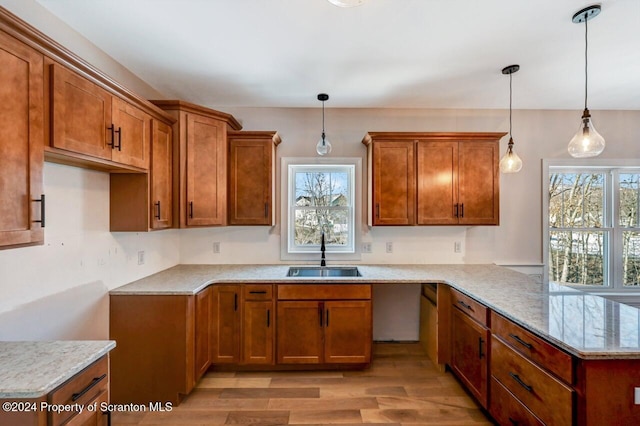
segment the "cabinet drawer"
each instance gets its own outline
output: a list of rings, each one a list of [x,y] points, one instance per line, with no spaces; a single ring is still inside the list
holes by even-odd
[[[456,307],[486,327],[488,323],[488,310],[485,306],[471,298],[452,288],[451,289],[451,299],[452,305]]]
[[[573,414],[573,390],[512,349],[496,336],[492,336],[491,353],[491,372],[494,377],[534,414],[546,424],[568,425],[572,424]]]
[[[49,394],[48,401],[50,404],[59,405],[78,404],[85,407],[102,393],[108,391],[109,384],[108,369],[108,358],[105,356],[100,359],[77,374],[65,383]],[[50,412],[50,424],[56,426],[62,424],[77,413],[75,412],[63,412],[58,413],[54,412]]]
[[[277,285],[278,300],[336,300],[347,299],[366,300],[371,299],[371,284],[360,285],[344,284],[302,284],[284,285]]]
[[[494,312],[491,312],[491,328],[493,333],[497,335],[506,342],[523,355],[547,369],[569,384],[573,383],[573,370],[572,356],[555,347],[509,320]]]
[[[503,425],[534,426],[543,426],[544,424],[519,401],[499,382],[494,378],[491,379],[490,392],[491,396],[490,413],[494,419],[498,424]]]
[[[243,296],[244,300],[271,300],[273,296],[272,290],[273,286],[270,284],[246,284],[242,286]]]

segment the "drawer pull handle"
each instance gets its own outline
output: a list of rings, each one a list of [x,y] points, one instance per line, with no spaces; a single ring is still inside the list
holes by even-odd
[[[530,344],[524,341],[518,336],[513,334],[509,334],[509,336],[520,344],[524,346],[528,349],[532,349],[533,346]]]
[[[533,387],[528,385],[524,382],[520,378],[518,375],[511,372],[508,374],[520,385],[529,392],[533,392]]]
[[[462,305],[462,306],[468,310],[472,311],[472,312],[474,311],[471,305],[466,304],[466,303],[461,300],[458,300],[458,304]]]
[[[266,291],[251,291],[248,293],[253,294],[265,294],[268,292]]]
[[[81,391],[77,393],[72,394],[72,401],[75,402],[94,387],[101,381],[107,377],[106,373],[102,375],[102,376],[94,378],[90,384]]]
[[[237,311],[238,309],[238,294],[236,293],[234,293],[234,311]]]
[[[267,312],[267,328],[271,327],[270,326],[270,309],[268,309]]]

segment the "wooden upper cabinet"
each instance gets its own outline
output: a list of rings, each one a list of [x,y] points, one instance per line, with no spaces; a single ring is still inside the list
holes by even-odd
[[[141,110],[118,98],[113,97],[112,117],[114,130],[115,146],[112,152],[112,160],[121,163],[127,164],[144,169],[148,169],[149,165],[149,151],[150,133],[151,129],[150,124],[151,117]]]
[[[363,143],[368,146],[369,192],[369,225],[499,225],[499,189],[498,158],[499,140],[505,133],[423,133],[401,132],[378,132],[366,134]]]
[[[43,56],[37,52],[0,31],[0,232],[0,248],[23,245],[42,244],[44,237],[43,223],[44,203],[42,195],[43,146],[44,140],[44,93]]]
[[[111,94],[103,88],[80,75],[56,63],[50,65],[52,94],[51,147],[62,149],[72,154],[85,155],[111,161],[142,170],[149,168],[150,116],[142,110]]]
[[[415,225],[415,192],[416,188],[415,161],[415,147],[413,142],[378,141],[373,144],[373,162],[372,166],[373,174],[373,225]]]
[[[173,143],[171,126],[153,119],[152,134],[151,167],[150,168],[151,192],[151,229],[160,229],[171,228],[173,225],[173,195],[172,162],[173,155],[172,150]]]
[[[151,128],[152,146],[149,173],[110,173],[110,232],[142,232],[172,228],[174,215],[173,208],[173,183],[172,179],[173,167],[172,163],[173,149],[172,129],[170,125],[159,120],[153,119]]]
[[[459,156],[459,190],[460,212],[459,223],[465,225],[499,225],[499,219],[499,139],[492,141],[483,141],[461,142]]]
[[[210,225],[226,225],[226,151],[225,124],[219,120],[195,114],[187,114],[187,161],[186,172],[187,184],[186,188],[188,208],[187,219],[187,225],[205,226]]]
[[[181,228],[193,226],[218,226],[227,224],[227,153],[228,149],[227,132],[231,130],[240,130],[241,126],[231,115],[179,100],[158,100],[152,102],[178,120],[173,126],[173,166],[174,194],[177,198],[174,202],[174,218]]]
[[[417,202],[418,224],[424,225],[439,224],[457,224],[456,206],[458,206],[458,155],[459,151],[458,142],[441,142],[419,141],[417,145],[417,156],[418,192]]]
[[[51,141],[53,147],[104,159],[111,159],[115,134],[115,130],[112,126],[112,97],[106,90],[64,67],[54,64],[51,68],[52,102]]]
[[[274,191],[275,175],[275,148],[282,141],[275,131],[254,132],[242,131],[236,132],[228,132],[229,150],[229,180],[228,203],[228,225],[274,225],[275,213],[275,195]]]

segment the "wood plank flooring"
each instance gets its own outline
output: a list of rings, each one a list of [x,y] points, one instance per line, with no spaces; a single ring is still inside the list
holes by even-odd
[[[370,369],[360,371],[258,372],[208,372],[188,398],[170,412],[113,413],[112,425],[226,425],[235,424],[268,425],[321,425],[332,424],[351,425],[374,424],[403,425],[492,425],[490,421],[450,373],[441,373],[432,365],[419,344],[374,344],[374,359]]]

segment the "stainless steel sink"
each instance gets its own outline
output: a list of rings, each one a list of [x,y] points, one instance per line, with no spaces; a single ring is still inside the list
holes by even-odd
[[[358,277],[362,276],[356,267],[319,267],[308,266],[304,267],[290,267],[286,276],[293,277]]]

